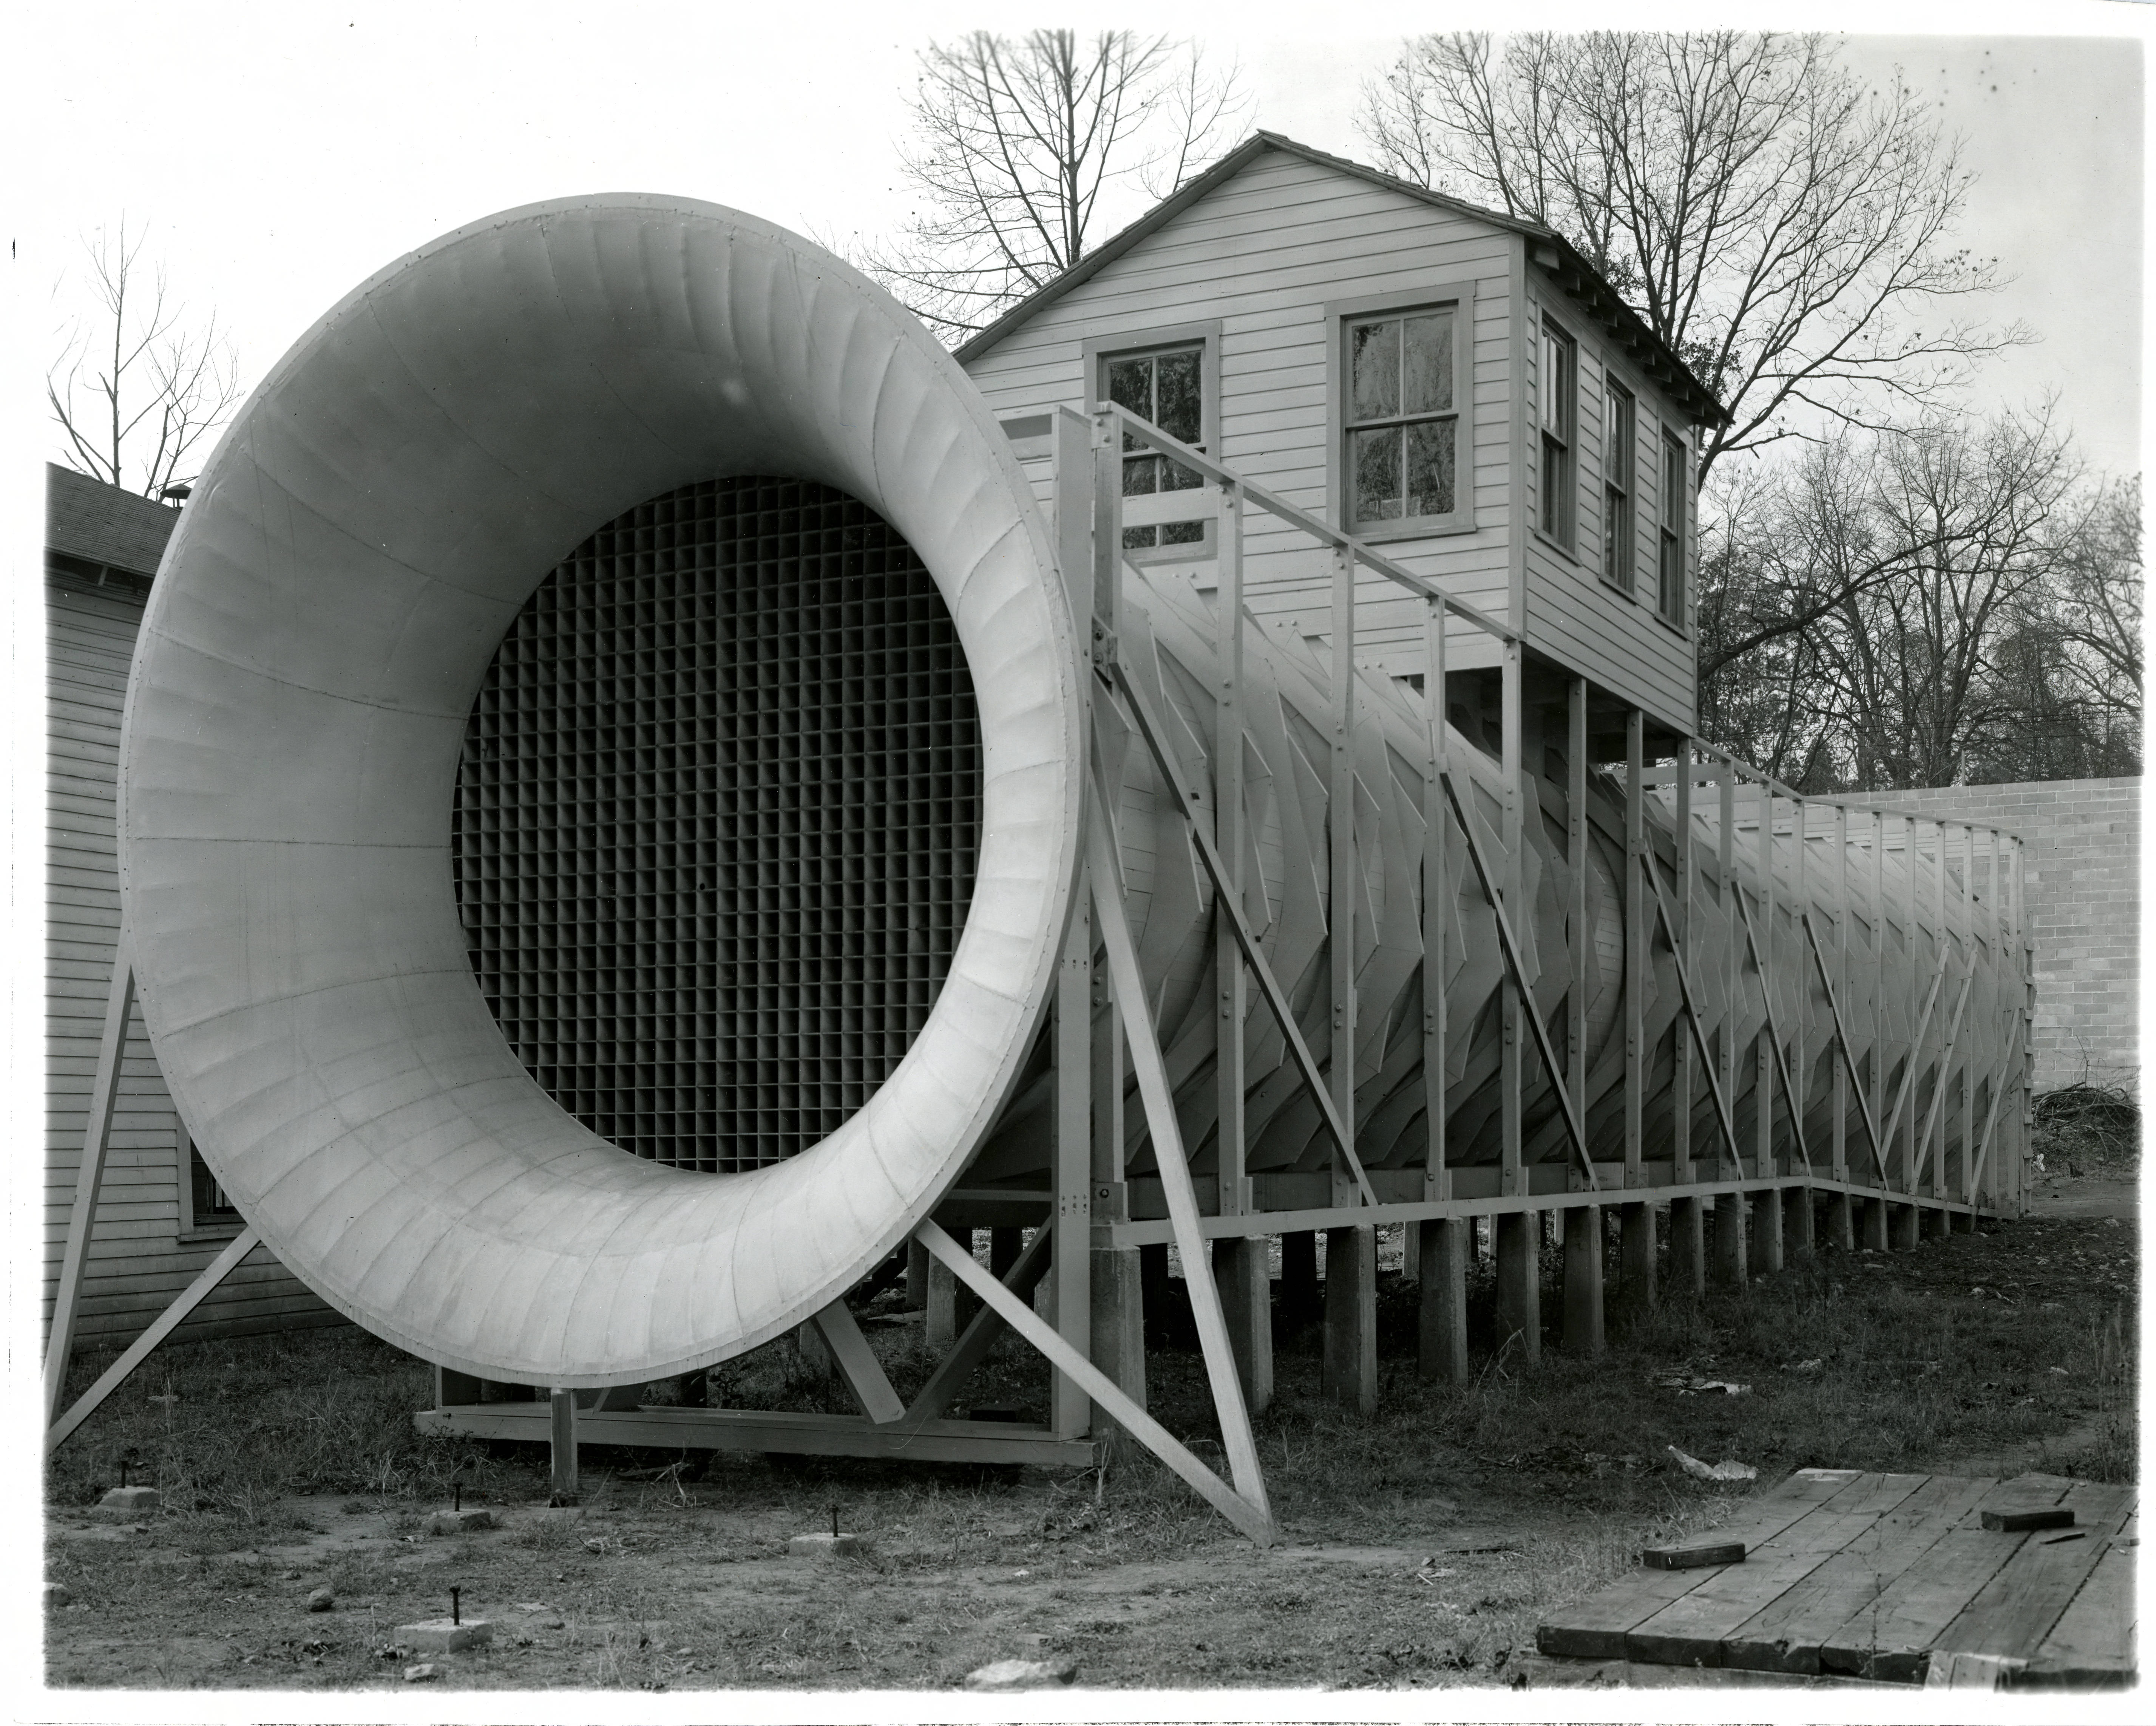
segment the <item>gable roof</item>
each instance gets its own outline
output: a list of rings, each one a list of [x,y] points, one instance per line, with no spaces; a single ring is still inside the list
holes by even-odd
[[[167,542],[180,516],[177,510],[60,466],[48,462],[45,543],[48,552],[142,578],[153,578]]]
[[[1727,424],[1729,414],[1674,352],[1560,234],[1538,223],[1486,209],[1260,129],[1252,136],[1069,270],[1021,301],[954,351],[962,365],[985,353],[1039,313],[1120,258],[1268,151],[1279,152],[1400,193],[1426,205],[1520,234],[1530,242],[1529,258],[1554,276],[1563,290],[1580,305],[1636,363],[1702,424]]]

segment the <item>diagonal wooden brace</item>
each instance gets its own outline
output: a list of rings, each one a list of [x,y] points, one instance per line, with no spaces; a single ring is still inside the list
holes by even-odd
[[[174,1301],[158,1317],[47,1432],[44,1448],[49,1455],[74,1431],[259,1243],[259,1233],[250,1225],[241,1231]]]
[[[1938,1067],[1933,1096],[1918,1136],[1918,1152],[1912,1184],[1920,1184],[1931,1161],[1933,1136],[1946,1097],[1948,1075],[1951,1071],[1964,1014],[1974,979],[1973,969],[1964,978]]]
[[[1828,1004],[1844,1060],[1853,1076],[1856,1058],[1818,935],[1808,909],[1800,914]],[[1857,1105],[1882,1188],[1890,1184],[1882,1142],[1863,1087],[1852,1082],[1849,1089]]]
[[[1911,1040],[1903,1079],[1886,1124],[1886,1142],[1892,1143],[1913,1090],[1920,1051],[1935,1013],[1951,964],[1951,954],[1942,953],[1931,989]]]
[[[1268,1509],[1242,1497],[1210,1470],[1091,1363],[980,1265],[931,1220],[921,1224],[914,1236],[1056,1367],[1074,1379],[1096,1402],[1258,1544],[1270,1547],[1278,1537]]]
[[[1599,1184],[1578,1114],[1540,1013],[1536,1010],[1522,954],[1494,876],[1462,803],[1450,768],[1440,768],[1439,774],[1448,801],[1464,835],[1481,886],[1495,917],[1503,954],[1525,1007],[1521,1015],[1529,1024],[1553,1092],[1558,1101],[1571,1145],[1581,1167],[1586,1190],[1598,1190]],[[1441,835],[1431,835],[1425,843],[1441,843]]]
[[[1225,908],[1238,944],[1282,1031],[1297,1066],[1354,1178],[1363,1204],[1374,1207],[1379,1202],[1353,1147],[1351,1135],[1300,1031],[1285,991],[1280,986],[1248,922],[1238,894],[1229,886],[1228,872],[1204,824],[1195,818],[1196,799],[1166,749],[1164,738],[1145,700],[1119,663],[1111,668],[1115,687],[1123,695],[1175,807],[1183,816],[1214,889],[1216,903]]]
[[[872,1424],[885,1425],[899,1420],[906,1411],[842,1297],[814,1314],[813,1322],[831,1350],[834,1360],[853,1395]]]
[[[1235,1486],[1240,1498],[1270,1518],[1240,1378],[1213,1271],[1209,1244],[1202,1233],[1196,1198],[1172,1094],[1123,902],[1111,886],[1114,841],[1110,826],[1098,812],[1088,825],[1089,858],[1095,889],[1096,920],[1125,1029],[1175,1240],[1183,1258],[1186,1285]]]
[[[902,1410],[903,1420],[911,1424],[939,1418],[964,1383],[982,1362],[1007,1327],[999,1312],[986,1304],[975,1313],[943,1361],[940,1363],[912,1403]],[[1005,1275],[1004,1284],[1019,1299],[1029,1299],[1050,1265],[1054,1227],[1042,1226]]]
[[[1776,1066],[1789,1106],[1795,1143],[1808,1176],[1814,1172],[1804,1135],[1801,1117],[1777,1015],[1768,985],[1766,968],[1744,892],[1739,886],[1735,896],[1744,928],[1747,945],[1760,979],[1760,991]]]
[[[1697,1004],[1697,996],[1681,946],[1678,940],[1675,919],[1661,881],[1650,845],[1640,850],[1644,869],[1655,896],[1658,915],[1671,947],[1685,1016],[1691,1029],[1718,1121],[1734,1167],[1741,1175],[1743,1166],[1728,1102],[1722,1089]]]

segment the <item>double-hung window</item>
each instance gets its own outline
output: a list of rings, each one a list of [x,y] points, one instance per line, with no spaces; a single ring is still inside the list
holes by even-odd
[[[1576,347],[1572,338],[1547,316],[1542,323],[1539,388],[1540,490],[1537,524],[1543,533],[1568,551],[1573,548],[1574,526],[1576,383]]]
[[[1199,342],[1151,351],[1101,355],[1101,391],[1108,401],[1126,408],[1179,441],[1204,451],[1209,447],[1204,344]],[[1126,498],[1200,488],[1202,476],[1169,458],[1147,449],[1127,433],[1123,437],[1122,491]],[[1204,521],[1171,521],[1160,524],[1124,527],[1123,543],[1126,550],[1204,544],[1207,536]]]
[[[1662,469],[1661,481],[1657,608],[1662,618],[1680,629],[1685,626],[1685,527],[1686,516],[1687,483],[1686,454],[1681,439],[1665,431],[1661,442]]]
[[[1604,580],[1629,595],[1634,591],[1635,537],[1634,480],[1635,401],[1631,394],[1613,379],[1605,378],[1604,470],[1603,574]]]
[[[185,1125],[175,1111],[173,1117],[175,1151],[180,1200],[179,1230],[182,1237],[207,1232],[236,1230],[244,1220],[194,1145]]]
[[[1345,428],[1347,444],[1347,516],[1351,532],[1457,516],[1460,506],[1460,380],[1456,375],[1460,309],[1445,306],[1346,320],[1347,378]]]

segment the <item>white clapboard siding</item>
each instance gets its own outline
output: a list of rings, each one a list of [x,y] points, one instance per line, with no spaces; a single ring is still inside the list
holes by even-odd
[[[1688,728],[1693,716],[1691,643],[1655,614],[1661,425],[1685,424],[1657,387],[1606,352],[1601,330],[1526,262],[1522,238],[1512,230],[1282,148],[1269,148],[967,362],[969,372],[1004,418],[1087,404],[1084,344],[1218,321],[1219,404],[1214,453],[1248,479],[1329,520],[1336,513],[1328,472],[1327,303],[1476,282],[1463,484],[1473,487],[1475,532],[1384,546],[1395,559],[1494,614],[1518,623],[1530,642],[1663,720]],[[1568,556],[1532,532],[1537,455],[1532,433],[1536,294],[1522,304],[1515,283],[1531,279],[1579,342],[1577,556]],[[1330,561],[1307,537],[1255,510],[1245,514],[1246,601],[1260,617],[1290,619],[1307,632],[1326,629]],[[1611,365],[1636,397],[1635,593],[1628,598],[1600,582],[1602,379]],[[1419,604],[1372,576],[1358,583],[1358,655],[1401,673],[1422,669],[1424,623]],[[1471,626],[1454,624],[1447,648],[1460,667],[1492,662],[1492,644]],[[1209,585],[1209,559],[1186,565],[1200,585]],[[1514,618],[1516,573],[1525,584],[1523,615]],[[1528,338],[1523,355],[1513,354],[1515,318]]]
[[[120,921],[114,832],[116,758],[127,672],[141,614],[141,602],[126,593],[54,575],[46,581],[49,720],[44,1318],[49,1324],[70,1214]],[[77,1332],[78,1348],[120,1348],[141,1332],[218,1252],[233,1230],[181,1239],[181,1143],[178,1120],[137,1011],[131,1019]],[[180,1341],[346,1322],[265,1251],[257,1250],[177,1331]]]

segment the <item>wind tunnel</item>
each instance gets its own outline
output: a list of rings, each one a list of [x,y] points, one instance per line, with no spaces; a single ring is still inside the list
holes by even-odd
[[[911,1233],[957,1185],[1045,1194],[1054,1131],[1047,1013],[1077,876],[1089,678],[1045,519],[1012,449],[970,382],[911,316],[836,259],[752,217],[681,199],[612,198],[528,207],[454,233],[382,271],[311,330],[258,390],[200,478],[151,596],[131,681],[120,773],[122,902],[146,1023],[195,1143],[249,1222],[324,1297],[384,1338],[459,1373],[569,1388],[647,1381],[742,1354],[827,1308]],[[1845,1006],[1852,1065],[1875,1093],[1910,1083],[1917,1113],[1958,1073],[1988,1086],[1996,1048],[1923,1039],[1918,970],[1965,947],[1979,1018],[2007,1002],[2002,949],[1940,892],[1922,915],[1912,856],[1799,871],[1810,835],[1738,848],[1694,816],[1693,1007],[1730,1078],[1730,1124],[1760,1174],[1801,1166],[1761,1032],[1795,1048],[1815,1158],[1834,1090],[1830,1009],[1792,907],[1837,921],[1881,986]],[[1498,1161],[1502,952],[1457,823],[1446,824],[1448,903],[1422,902],[1430,737],[1419,692],[1368,672],[1358,677],[1353,909],[1357,1145],[1374,1175],[1415,1168],[1426,1148],[1424,942],[1444,940],[1448,1166]],[[1564,1049],[1572,990],[1584,999],[1587,1128],[1596,1159],[1620,1157],[1626,939],[1645,938],[1645,1136],[1661,1143],[1685,1106],[1696,1157],[1725,1131],[1707,1085],[1676,1105],[1681,991],[1673,947],[1626,902],[1640,887],[1616,781],[1589,773],[1584,930],[1568,858],[1562,739],[1532,727],[1524,739],[1517,931],[1532,1007]],[[1327,668],[1296,631],[1249,621],[1244,907],[1317,1060],[1330,1062]],[[1194,1165],[1216,1159],[1211,887],[1120,707],[1091,700],[1149,1006]],[[1118,653],[1196,784],[1209,783],[1214,600],[1174,574],[1127,569]],[[1332,1141],[1265,1006],[1247,1020],[1247,1169],[1260,1178],[1322,1172]],[[1474,699],[1449,698],[1449,761],[1486,855],[1508,855],[1504,777]],[[1523,1160],[1547,1165],[1570,1154],[1554,1092],[1526,1050]],[[1673,818],[1650,799],[1645,840],[1674,885]],[[1759,904],[1759,966],[1724,879]],[[1152,1157],[1137,1107],[1125,1112],[1134,1177]]]

